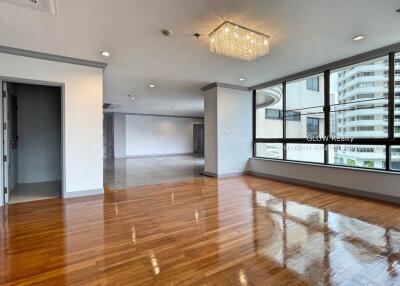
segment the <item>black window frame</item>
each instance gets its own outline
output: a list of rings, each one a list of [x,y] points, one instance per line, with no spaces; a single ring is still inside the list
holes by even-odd
[[[395,98],[399,92],[395,92],[395,77],[396,65],[400,60],[395,58],[397,53],[400,53],[400,43],[361,54],[348,58],[324,65],[301,72],[267,82],[254,86],[249,89],[253,91],[253,157],[267,160],[296,162],[307,164],[334,166],[338,168],[362,169],[370,171],[391,172],[400,173],[400,170],[391,169],[391,147],[400,146],[400,137],[395,138],[394,116],[395,108]],[[333,140],[330,136],[330,75],[331,71],[367,61],[375,59],[386,56],[388,61],[388,135],[384,138],[354,138],[352,142],[340,142]],[[292,81],[308,77],[313,77],[324,72],[324,84],[323,88],[324,94],[324,136],[326,136],[322,142],[311,142],[304,138],[287,138],[286,133],[286,116],[282,119],[283,129],[283,138],[256,138],[256,125],[255,114],[256,108],[255,104],[256,100],[256,91],[260,89],[267,88],[281,83],[283,87],[283,114],[286,114],[286,83]],[[370,168],[355,166],[341,166],[328,163],[329,157],[329,146],[336,144],[355,145],[377,145],[385,147],[385,168]],[[324,144],[325,149],[324,158],[324,163],[312,163],[300,161],[287,160],[286,151],[286,146],[291,143],[302,144]],[[283,143],[283,159],[278,159],[266,158],[257,156],[255,148],[256,143]]]

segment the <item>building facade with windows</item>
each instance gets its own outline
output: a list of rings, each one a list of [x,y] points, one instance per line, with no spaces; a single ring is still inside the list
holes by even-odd
[[[376,59],[346,68],[336,72],[335,79],[331,84],[332,88],[337,90],[336,101],[331,114],[335,112],[336,118],[331,121],[336,121],[336,132],[337,136],[348,136],[354,138],[388,138],[388,60],[387,56]],[[339,165],[381,169],[385,167],[386,154],[383,146],[348,146],[344,147],[340,146],[334,150],[334,156],[335,164]],[[400,125],[400,93],[395,98],[394,124],[395,134],[400,135],[398,133]],[[393,148],[391,156],[392,165],[400,168],[400,163],[399,148]],[[396,65],[400,64],[400,58],[396,60]]]

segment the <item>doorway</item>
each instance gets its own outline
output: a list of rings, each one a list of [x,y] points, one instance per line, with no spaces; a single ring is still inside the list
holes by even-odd
[[[8,81],[2,83],[3,95],[2,99],[3,141],[3,177],[5,202],[10,204],[58,197],[62,197],[62,130],[61,87],[35,84],[31,84]]]
[[[194,124],[193,129],[193,150],[194,154],[203,155],[204,153],[204,124]]]
[[[103,158],[106,159],[110,159],[114,158],[114,118],[113,114],[104,114],[103,121]]]

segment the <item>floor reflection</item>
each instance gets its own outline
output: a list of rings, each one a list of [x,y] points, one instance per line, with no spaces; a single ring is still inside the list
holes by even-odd
[[[129,187],[150,185],[198,178],[202,177],[202,174],[204,166],[204,160],[202,157],[190,155],[184,155],[180,156],[174,156],[138,158],[105,159],[104,164],[104,183],[108,185],[113,189],[117,189]]]
[[[254,199],[256,205],[254,215],[254,234],[257,242],[257,249],[258,253],[273,259],[283,267],[293,271],[303,279],[317,284],[332,285],[359,285],[398,285],[400,281],[398,277],[400,270],[400,232],[393,229],[386,229],[378,225],[375,225],[331,211],[318,208],[273,196],[267,193],[254,191]],[[263,229],[257,227],[267,214],[272,219],[275,226],[272,234],[268,228],[268,234],[262,233]]]
[[[105,192],[105,196],[93,196],[65,200],[57,199],[10,205],[0,209],[0,285],[7,285],[141,285],[329,285],[400,285],[400,206],[271,181],[249,176],[221,179],[208,178]]]

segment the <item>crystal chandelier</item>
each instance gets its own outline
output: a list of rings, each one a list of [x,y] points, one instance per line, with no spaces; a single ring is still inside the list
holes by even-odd
[[[255,31],[251,30],[228,21],[225,21],[209,35],[209,48],[210,52],[248,61],[252,61],[269,53],[269,41],[270,37]]]

